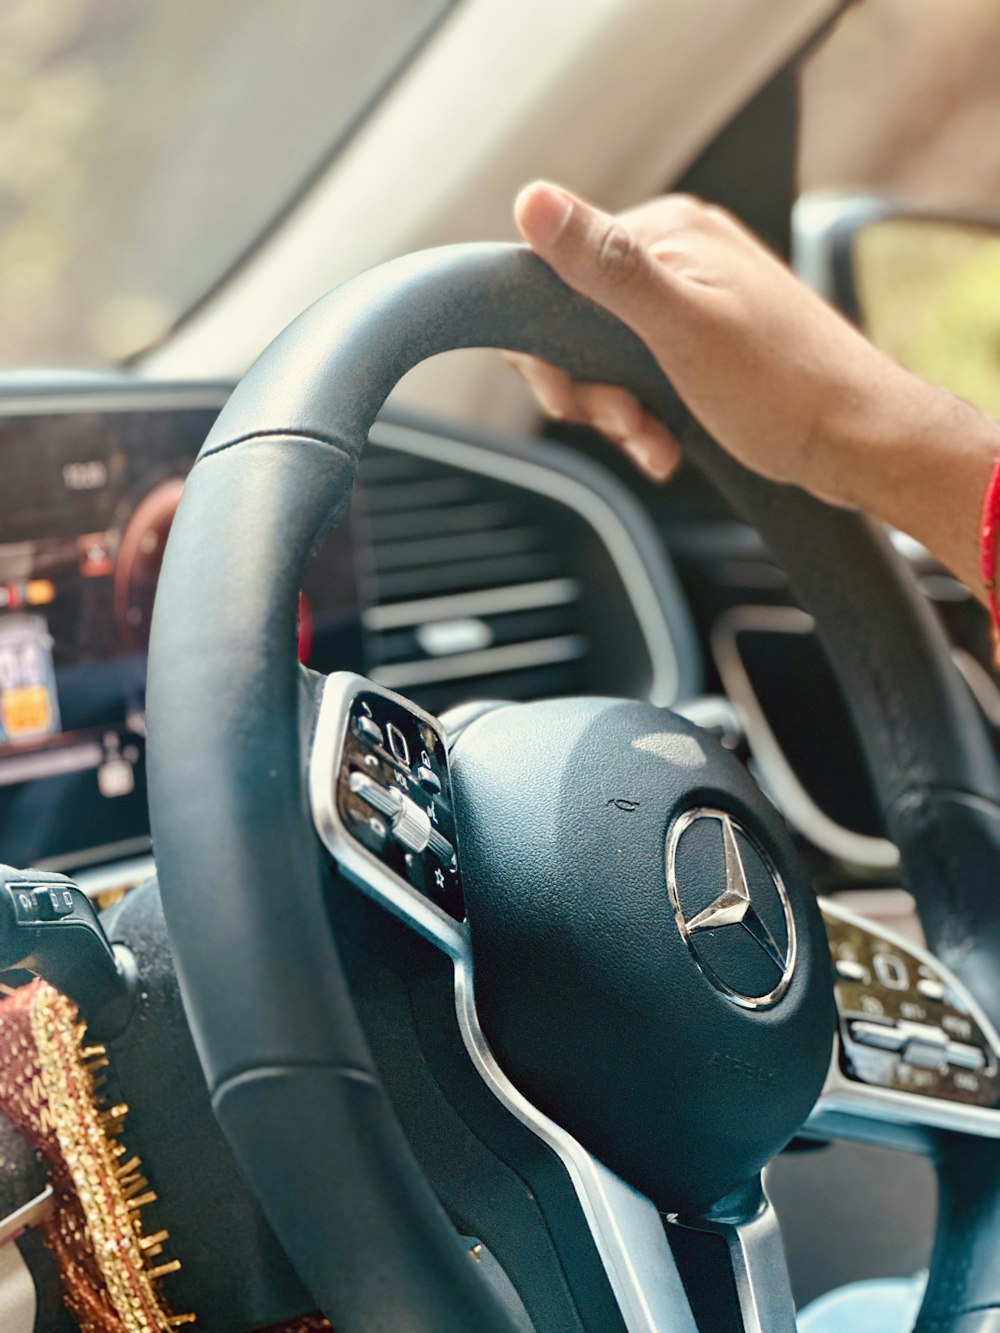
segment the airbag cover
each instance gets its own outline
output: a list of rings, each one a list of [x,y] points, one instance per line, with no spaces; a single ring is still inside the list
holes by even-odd
[[[750,1179],[795,1134],[819,1094],[830,1059],[834,1023],[829,955],[817,904],[780,818],[743,767],[711,736],[666,710],[621,700],[575,699],[499,708],[463,731],[453,751],[453,776],[480,1020],[495,1054],[518,1088],[604,1162],[673,1213],[700,1210]]]

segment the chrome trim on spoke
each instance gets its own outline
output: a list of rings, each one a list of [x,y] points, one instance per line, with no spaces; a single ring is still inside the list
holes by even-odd
[[[835,1035],[830,1067],[824,1088],[805,1126],[806,1135],[886,1144],[917,1152],[931,1151],[936,1131],[949,1131],[989,1138],[1000,1138],[1000,1108],[973,1105],[863,1083],[846,1077],[840,1066],[839,1035]],[[966,987],[932,954],[878,922],[874,922],[828,898],[820,898],[823,911],[908,952],[940,974],[947,975],[949,986],[956,990],[993,1048],[994,1057],[1000,1061],[1000,1034]]]
[[[840,1139],[878,1144],[924,1153],[932,1151],[935,1132],[946,1131],[987,1138],[1000,1138],[1000,1109],[975,1106],[915,1095],[856,1082],[845,1077],[839,1067],[839,1053],[835,1050],[824,1089],[804,1128],[807,1137]]]
[[[308,787],[313,818],[319,836],[338,864],[339,869],[355,885],[455,961],[467,957],[467,930],[438,906],[386,871],[376,856],[345,832],[336,808],[336,786],[344,735],[352,699],[359,690],[393,697],[392,692],[362,676],[348,672],[338,672],[326,677],[311,748],[308,772]],[[438,720],[407,700],[406,707],[436,729]]]
[[[394,875],[343,830],[336,808],[335,793],[342,741],[353,695],[360,689],[391,695],[390,691],[352,673],[338,673],[326,679],[313,739],[308,772],[308,786],[314,822],[321,838],[345,876],[363,892],[447,955],[454,965],[456,1014],[465,1049],[481,1078],[500,1103],[558,1156],[566,1171],[629,1333],[697,1333],[661,1217],[654,1204],[599,1162],[578,1141],[538,1110],[518,1091],[499,1066],[481,1030],[475,1000],[471,941],[466,923],[458,923]],[[427,713],[406,701],[412,712],[434,723]]]
[[[703,695],[677,703],[673,711],[704,730],[716,733],[724,749],[737,750],[746,737],[738,713],[728,698],[723,695]]]
[[[819,849],[843,861],[870,870],[885,871],[899,866],[899,853],[888,839],[857,833],[832,820],[812,799],[790,764],[764,712],[743,661],[737,642],[739,632],[749,630],[805,633],[814,627],[813,617],[793,606],[740,606],[721,615],[711,634],[712,653],[725,689],[741,721],[761,785],[793,827]]]
[[[768,1197],[763,1181],[758,1178],[747,1191],[723,1200],[702,1217],[690,1218],[671,1215],[670,1224],[719,1235],[726,1243],[743,1325],[744,1333],[796,1333],[796,1316],[784,1248],[777,1217]]]
[[[580,1143],[531,1104],[502,1072],[481,1030],[475,1005],[471,953],[464,959],[455,959],[456,1006],[464,1045],[477,1071],[498,1100],[520,1121],[559,1156],[571,1180],[629,1333],[695,1333],[695,1327],[660,1215],[651,1201],[601,1164]]]

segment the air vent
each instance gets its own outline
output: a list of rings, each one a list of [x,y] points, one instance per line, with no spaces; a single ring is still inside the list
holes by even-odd
[[[676,653],[649,575],[615,509],[577,478],[508,452],[430,434],[390,422],[380,422],[362,464],[355,522],[360,538],[367,667],[372,678],[437,712],[472,698],[522,699],[582,693],[675,697],[677,684]]]

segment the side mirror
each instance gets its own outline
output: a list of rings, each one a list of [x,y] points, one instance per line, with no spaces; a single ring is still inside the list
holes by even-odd
[[[881,348],[908,369],[953,391],[995,417],[1000,417],[1000,221],[907,212],[892,200],[875,197],[808,196],[795,207],[796,267],[802,277],[829,298]]]

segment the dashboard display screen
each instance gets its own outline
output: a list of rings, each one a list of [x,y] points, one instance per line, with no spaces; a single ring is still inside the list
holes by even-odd
[[[144,754],[146,655],[154,596],[165,543],[188,471],[217,413],[217,408],[0,414],[0,861],[21,866],[43,864],[60,868],[145,851],[149,846]],[[299,658],[321,670],[361,667],[361,640],[349,525],[343,524],[311,565],[300,603]]]

